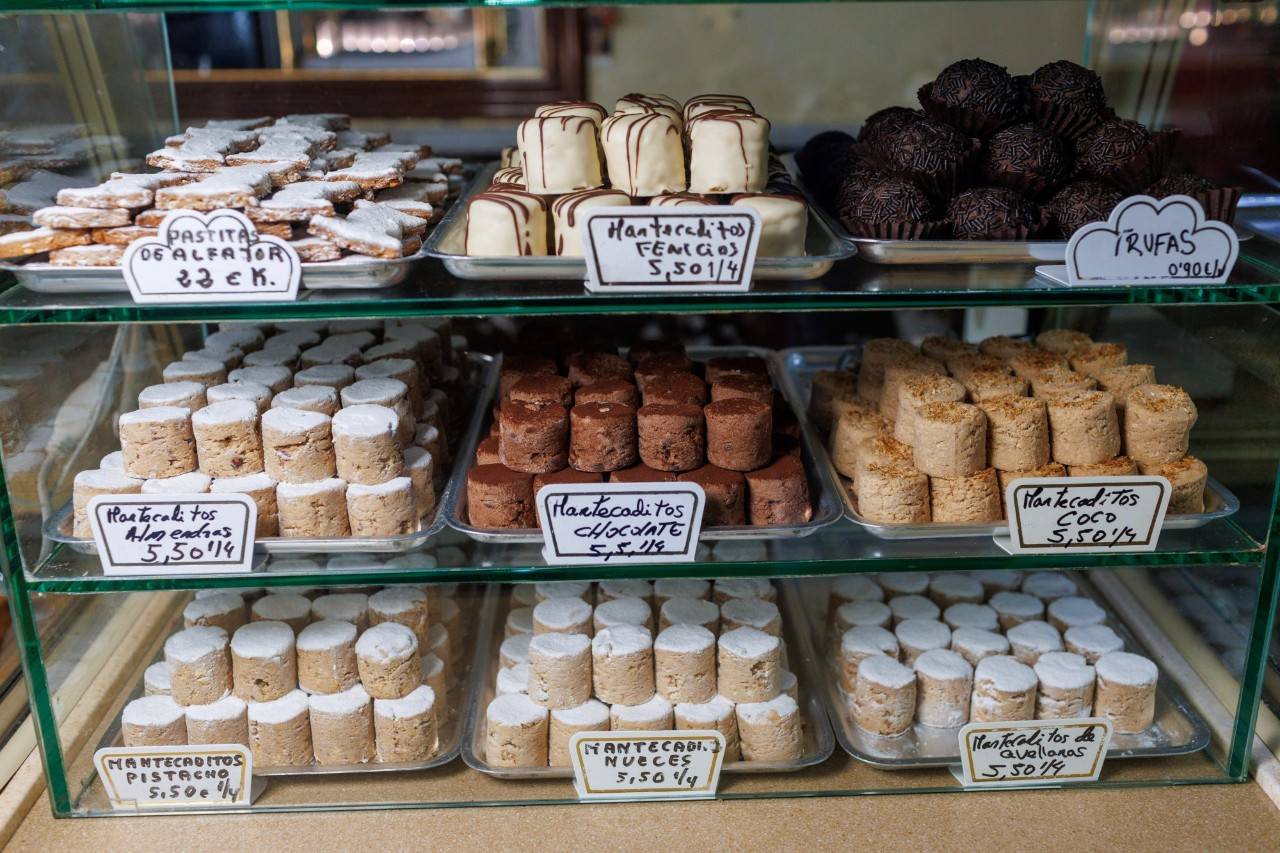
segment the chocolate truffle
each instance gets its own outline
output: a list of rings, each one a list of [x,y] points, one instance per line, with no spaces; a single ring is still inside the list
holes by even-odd
[[[859,132],[858,142],[873,150],[879,150],[887,144],[891,145],[900,133],[908,127],[926,117],[922,111],[900,106],[891,106],[872,113],[864,122]]]
[[[1032,123],[1021,123],[1004,128],[991,136],[984,147],[983,174],[991,183],[1037,197],[1059,184],[1069,172],[1069,159],[1062,139]]]
[[[705,433],[702,407],[691,404],[650,404],[639,409],[637,413],[638,446],[640,458],[646,465],[663,471],[689,471],[701,465],[705,454]]]
[[[772,406],[774,398],[773,385],[767,377],[751,375],[729,375],[718,378],[711,386],[711,401],[743,397],[757,400]],[[852,373],[844,374],[849,378],[851,387],[856,378]]]
[[[957,239],[986,240],[1024,239],[1040,230],[1042,217],[1038,207],[1012,190],[1001,187],[982,187],[963,191],[952,199],[947,210],[947,219],[951,223],[953,234]]]
[[[1025,91],[1030,110],[1037,123],[1065,137],[1074,139],[1094,127],[1103,116],[1106,109],[1106,100],[1101,79],[1097,74],[1070,61],[1062,60],[1042,65],[1025,80]]]
[[[642,387],[644,405],[660,404],[664,405],[685,404],[704,405],[707,401],[707,389],[705,383],[692,373],[684,372],[658,374]]]
[[[654,469],[643,463],[639,463],[630,467],[613,471],[609,475],[609,482],[638,483],[673,482],[677,480],[677,472]]]
[[[530,403],[510,401],[502,405],[500,416],[499,456],[501,463],[512,469],[532,474],[556,471],[567,465],[566,448],[566,436],[568,425],[565,408],[559,405],[538,406]]]
[[[734,471],[750,471],[768,464],[772,449],[772,411],[770,406],[751,399],[738,398],[718,401],[707,405],[704,410],[707,430],[707,459],[714,464]]]
[[[500,464],[474,466],[468,473],[467,484],[468,516],[471,524],[480,528],[528,528],[536,526],[536,518],[534,509],[532,475],[526,473],[514,471]]]
[[[1165,153],[1171,138],[1167,133],[1153,134],[1137,122],[1121,119],[1113,119],[1101,123],[1077,140],[1077,169],[1083,176],[1112,184],[1129,191],[1139,191],[1152,183],[1162,168]]]
[[[513,384],[509,390],[508,399],[515,402],[525,403],[537,406],[556,405],[567,408],[573,405],[574,399],[572,383],[564,377],[549,375],[536,375],[523,377]]]
[[[1160,200],[1177,194],[1192,196],[1216,189],[1216,184],[1202,177],[1190,173],[1186,174],[1169,175],[1161,178],[1146,189],[1144,193]]]
[[[856,236],[883,239],[918,239],[935,231],[937,215],[932,201],[919,185],[910,179],[902,176],[882,175],[871,181],[858,184],[842,194],[838,214],[846,229]]]
[[[807,479],[803,465],[796,456],[783,456],[764,468],[745,474],[748,492],[748,517],[750,524],[756,526],[796,524],[807,522],[812,515]]]
[[[854,146],[854,138],[844,131],[824,131],[809,139],[794,155],[795,162],[805,180],[806,184],[815,189],[829,188],[838,166],[850,153]]]
[[[1119,190],[1098,182],[1085,180],[1070,183],[1058,190],[1052,197],[1046,207],[1051,219],[1064,236],[1068,237],[1081,227],[1092,222],[1106,221],[1111,212],[1124,196]]]
[[[635,385],[628,381],[620,379],[607,379],[602,381],[583,386],[577,389],[573,400],[573,404],[592,403],[619,403],[639,407],[639,397],[638,390]]]
[[[912,123],[899,134],[893,145],[879,152],[883,165],[892,171],[914,179],[934,198],[945,198],[953,194],[971,165],[979,148],[978,142],[944,123],[925,118]]]
[[[930,117],[947,123],[969,135],[983,137],[1019,118],[1024,113],[1019,89],[1005,68],[981,59],[970,59],[955,62],[943,69],[932,83],[927,84],[919,90],[918,97],[923,108]]]
[[[570,413],[571,429],[570,433],[569,464],[579,471],[613,471],[633,465],[637,460],[636,410],[631,406],[607,403],[587,403],[574,406]]]
[[[591,352],[581,352],[573,355],[568,361],[568,378],[575,388],[608,379],[620,379],[629,380],[632,375],[632,368],[627,360],[613,353]]]
[[[1230,224],[1234,221],[1235,211],[1241,195],[1241,189],[1237,187],[1221,187],[1202,177],[1191,174],[1178,174],[1162,177],[1145,190],[1145,194],[1160,199],[1179,194],[1189,196],[1199,202],[1208,218]]]
[[[678,475],[678,481],[698,483],[703,489],[707,497],[703,518],[703,526],[746,525],[746,481],[741,473],[725,469],[712,464],[707,464],[695,470]]]

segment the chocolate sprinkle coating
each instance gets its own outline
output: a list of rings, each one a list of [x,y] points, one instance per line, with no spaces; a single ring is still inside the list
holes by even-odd
[[[1092,222],[1105,221],[1113,209],[1125,197],[1122,192],[1112,187],[1093,181],[1076,181],[1061,188],[1046,205],[1047,210],[1061,232],[1068,237],[1081,227]]]
[[[894,222],[907,222],[916,223],[928,221],[934,218],[934,208],[929,198],[918,185],[904,177],[888,175],[875,177],[868,181],[856,184],[850,183],[843,187],[839,211],[842,221],[876,224]]]
[[[911,175],[933,176],[944,175],[954,170],[973,149],[973,143],[970,139],[946,124],[928,119],[919,119],[902,129],[892,144],[879,152],[891,169]]]
[[[969,59],[955,62],[943,69],[930,86],[923,88],[920,94],[921,104],[931,117],[942,120],[954,119],[957,111],[964,117],[960,124],[967,129],[985,134],[1016,120],[1024,113],[1020,91],[1006,68],[982,59]]]
[[[947,210],[947,218],[951,223],[957,239],[1003,239],[1010,237],[1010,232],[1025,229],[1027,234],[1034,233],[1040,226],[1041,214],[1037,206],[1014,191],[1001,187],[981,187],[963,191],[953,198]]]
[[[1106,99],[1101,79],[1095,72],[1064,59],[1041,66],[1028,78],[1027,88],[1033,98],[1054,105],[1093,112],[1106,108]]]
[[[795,154],[795,161],[801,173],[807,180],[822,169],[826,162],[840,156],[854,145],[854,137],[842,131],[826,131],[818,134],[808,140]]]
[[[1150,148],[1152,141],[1151,133],[1140,124],[1130,120],[1117,119],[1101,123],[1077,142],[1078,167],[1084,175],[1100,180],[1112,182],[1123,176],[1137,157]]]
[[[1024,190],[1032,187],[1038,191],[1055,186],[1065,178],[1070,167],[1065,145],[1059,137],[1031,122],[1009,126],[994,134],[986,143],[983,173],[988,180],[996,184]]]
[[[922,120],[926,117],[922,111],[899,106],[892,106],[880,110],[870,115],[864,122],[859,132],[858,142],[873,150],[880,150],[887,144],[891,144],[903,130],[918,121]]]
[[[1184,195],[1193,196],[1200,193],[1211,192],[1219,187],[1211,181],[1196,175],[1187,173],[1166,176],[1158,180],[1145,190],[1146,194],[1158,199],[1162,199],[1174,195]]]

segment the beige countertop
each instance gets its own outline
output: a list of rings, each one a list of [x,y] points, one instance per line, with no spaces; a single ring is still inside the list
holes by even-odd
[[[10,842],[13,851],[375,849],[549,849],[654,850],[655,843],[674,842],[683,850],[715,849],[848,850],[866,846],[876,850],[984,848],[988,850],[1048,848],[1078,850],[1274,850],[1280,827],[1280,814],[1254,784],[1102,790],[821,798],[669,804],[625,804],[590,806],[546,806],[313,813],[53,820],[43,795]]]

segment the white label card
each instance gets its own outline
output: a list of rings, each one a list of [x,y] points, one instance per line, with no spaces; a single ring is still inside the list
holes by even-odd
[[[87,511],[101,564],[105,575],[170,574],[216,574],[248,572],[252,569],[257,507],[249,495],[226,494],[158,495],[99,495],[90,501]]]
[[[1048,721],[1024,721],[997,723],[969,723],[959,730],[959,744],[962,783],[967,787],[1008,787],[1039,783],[1057,784],[1095,781],[1099,778],[1112,732],[1111,720],[1103,718],[1080,718]]]
[[[598,484],[556,484],[543,487],[537,496],[538,513],[544,538],[544,560],[552,565],[692,562],[695,558],[706,499],[702,486],[695,483],[602,483]]]
[[[1125,199],[1114,208],[1106,221],[1089,224],[1077,230],[1068,241],[1066,260],[1069,286],[1156,284],[1221,284],[1226,282],[1238,256],[1238,236],[1230,225],[1207,219],[1200,204],[1189,196],[1177,195],[1160,200],[1144,195],[1136,195]]]
[[[604,293],[666,293],[675,292],[708,293],[745,292],[749,290],[762,226],[759,211],[747,206],[724,205],[716,206],[661,207],[604,207],[587,210],[580,225],[587,269],[587,291]]]
[[[1006,489],[1005,501],[1010,537],[1009,549],[1015,553],[1041,553],[1055,551],[1070,551],[1080,553],[1155,551],[1171,494],[1171,485],[1165,477],[1133,475],[1129,476],[1079,478],[1067,477],[1026,478],[1012,481]]]
[[[94,753],[94,764],[113,808],[119,810],[171,807],[220,807],[249,805],[251,796],[252,758],[248,748],[238,743],[194,746],[105,747]]]
[[[679,731],[645,731],[579,732],[571,737],[569,745],[575,787],[580,798],[586,800],[675,799],[709,798],[715,795],[723,762],[725,743],[724,735],[714,730],[683,730]]]
[[[157,304],[294,301],[297,297],[301,276],[301,262],[295,250],[282,238],[258,233],[252,222],[240,211],[220,210],[207,213],[191,210],[172,210],[161,223],[157,237],[131,242],[122,259],[122,270],[132,298],[136,303]]]

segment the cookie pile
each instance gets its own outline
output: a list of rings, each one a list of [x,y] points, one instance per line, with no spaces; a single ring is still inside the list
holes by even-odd
[[[383,320],[352,320],[327,323],[288,323],[264,330],[251,324],[231,323],[163,370],[164,383],[146,387],[138,394],[138,409],[119,416],[120,451],[106,455],[98,469],[77,473],[73,491],[73,534],[79,538],[93,535],[86,514],[88,502],[99,494],[161,494],[244,493],[257,504],[257,537],[389,537],[417,532],[436,507],[435,478],[444,461],[452,395],[460,389],[462,352],[453,349],[447,320],[433,324]]]
[[[131,241],[157,236],[159,225],[171,210],[242,209],[260,232],[288,240],[304,262],[335,261],[349,253],[387,259],[415,255],[429,224],[437,220],[450,192],[447,174],[461,171],[461,161],[430,157],[430,145],[391,143],[389,134],[352,131],[349,117],[340,113],[213,121],[167,139],[165,147],[147,154],[147,164],[161,171],[143,174],[113,173],[109,180],[95,186],[61,187],[56,194],[56,204],[33,211],[34,230],[21,230],[0,236],[0,259],[26,258],[61,266],[117,266]]]
[[[679,579],[546,582],[513,585],[499,655],[500,666],[485,713],[485,760],[500,767],[569,766],[569,739],[579,731],[715,729],[725,735],[725,761],[795,761],[803,754],[804,736],[795,675],[786,670],[786,652],[775,588],[766,578],[707,580]]]
[[[829,657],[855,725],[869,733],[892,737],[907,733],[914,725],[952,729],[968,723],[1100,716],[1111,720],[1117,733],[1143,733],[1154,721],[1158,667],[1146,657],[1124,651],[1124,640],[1106,624],[1107,611],[1081,593],[1066,573],[993,570],[976,572],[906,573],[843,576],[833,583],[828,604]]]
[[[698,483],[706,493],[703,526],[804,524],[812,517],[812,503],[795,419],[784,404],[779,406],[765,360],[754,357],[716,357],[697,364],[676,344],[631,346],[625,358],[615,352],[584,351],[569,355],[564,376],[554,358],[538,354],[505,355],[499,381],[499,401],[490,436],[480,444],[467,478],[467,513],[472,526],[490,529],[537,527],[535,499],[542,487],[553,484],[691,482]]]
[[[1182,388],[1157,383],[1155,366],[1129,363],[1124,344],[1096,342],[1077,330],[1057,329],[1043,332],[1033,342],[999,335],[974,344],[939,336],[927,337],[920,346],[887,337],[865,342],[858,371],[820,371],[813,380],[809,412],[819,426],[829,430],[833,466],[850,480],[861,518],[887,524],[999,522],[1007,485],[1020,477],[1160,475],[1173,485],[1168,513],[1203,513],[1207,466],[1187,451],[1198,410]]]
[[[122,738],[125,746],[241,743],[250,748],[255,765],[265,767],[422,762],[437,753],[441,731],[453,715],[448,688],[460,680],[464,643],[461,608],[435,585],[389,587],[379,590],[342,589],[315,597],[286,590],[247,600],[237,591],[200,591],[184,610],[184,628],[164,642],[164,660],[149,666],[144,675],[144,697],[129,702],[122,711]]]
[[[769,151],[770,122],[743,96],[715,94],[695,96],[682,104],[667,95],[628,94],[617,101],[612,115],[597,103],[565,100],[541,106],[519,126],[516,146],[505,149],[491,187],[469,200],[465,253],[478,256],[583,255],[578,222],[590,208],[612,206],[699,206],[730,204],[755,208],[762,217],[759,257],[804,256],[808,210],[786,169]]]
[[[1182,193],[1198,200],[1210,218],[1230,223],[1241,192],[1173,168],[1176,130],[1151,130],[1134,121],[1119,118],[1109,106],[1099,76],[1069,61],[1052,62],[1025,76],[1011,76],[1006,69],[982,59],[956,61],[918,91],[921,109],[893,106],[868,116],[856,138],[833,130],[815,136],[795,156],[807,184],[854,236],[882,239],[1024,240],[1034,236],[1066,237],[1087,223],[1104,220],[1123,197],[1140,192],[1159,198]]]

